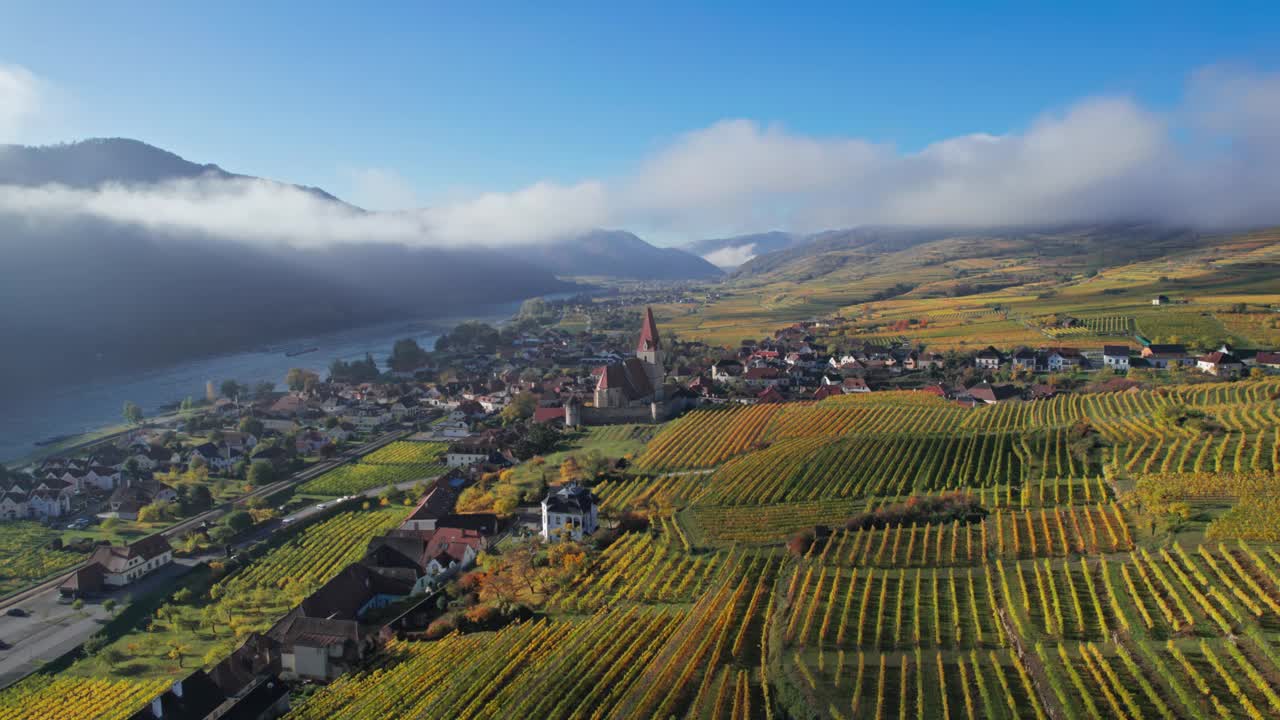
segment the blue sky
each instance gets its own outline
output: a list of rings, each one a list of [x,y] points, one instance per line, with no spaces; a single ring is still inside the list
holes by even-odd
[[[744,119],[801,137],[862,139],[912,153],[934,142],[968,134],[1020,132],[1045,113],[1062,112],[1084,98],[1121,95],[1158,114],[1180,105],[1190,74],[1209,65],[1239,65],[1266,71],[1280,67],[1280,7],[1273,3],[1127,3],[938,3],[935,7],[893,11],[885,3],[815,5],[646,3],[374,4],[276,3],[45,3],[6,8],[0,28],[0,64],[23,66],[41,81],[47,101],[38,121],[22,128],[19,140],[39,143],[93,136],[132,136],[229,170],[321,186],[358,201],[370,190],[358,180],[374,171],[421,203],[441,203],[481,191],[513,191],[539,181],[565,184],[623,176],[682,136],[725,120]]]

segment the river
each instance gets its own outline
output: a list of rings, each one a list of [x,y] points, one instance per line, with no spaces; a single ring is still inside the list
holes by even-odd
[[[122,422],[122,407],[127,400],[137,403],[148,417],[186,397],[203,398],[208,380],[218,384],[229,378],[247,384],[270,380],[283,389],[285,373],[292,367],[312,368],[324,377],[332,359],[356,360],[369,353],[383,365],[397,339],[414,338],[422,348],[431,349],[441,332],[467,319],[496,323],[508,320],[519,310],[520,300],[481,308],[465,316],[392,322],[290,340],[270,348],[195,359],[166,367],[89,382],[68,382],[9,394],[0,413],[0,460],[9,461],[24,457],[36,449],[34,443],[55,436],[82,433]],[[315,347],[317,351],[290,357],[285,352]]]

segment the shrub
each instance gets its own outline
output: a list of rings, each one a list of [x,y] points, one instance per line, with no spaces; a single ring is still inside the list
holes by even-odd
[[[806,529],[797,532],[791,536],[787,543],[787,549],[790,554],[797,557],[806,555],[812,547],[815,541],[815,532],[811,529]]]
[[[850,530],[880,528],[892,526],[926,524],[948,524],[957,520],[966,523],[979,522],[989,513],[973,496],[963,492],[951,492],[935,496],[912,496],[902,503],[884,506],[873,511],[861,513],[846,520],[846,528]]]
[[[451,615],[445,615],[431,622],[426,629],[425,635],[428,640],[437,640],[453,632],[457,629],[457,620],[455,616]]]

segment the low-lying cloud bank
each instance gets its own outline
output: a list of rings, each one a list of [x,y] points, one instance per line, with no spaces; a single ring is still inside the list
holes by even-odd
[[[589,179],[576,184],[539,183],[515,192],[492,193],[429,208],[374,213],[336,204],[288,185],[254,180],[192,180],[147,187],[112,186],[94,190],[0,187],[0,212],[27,216],[36,222],[76,216],[252,241],[302,246],[368,241],[447,246],[531,244],[603,226],[617,226],[692,238],[771,226],[801,232],[860,224],[983,225],[1136,219],[1217,227],[1280,224],[1280,75],[1217,66],[1194,74],[1178,109],[1162,114],[1124,97],[1091,98],[1033,120],[1024,130],[1002,135],[977,134],[945,139],[912,154],[864,139],[807,137],[747,120],[727,120],[677,138],[622,177]],[[0,67],[0,133],[33,114],[40,87],[26,70]],[[741,258],[727,256],[713,260],[730,266]]]
[[[743,245],[722,248],[703,255],[703,258],[720,268],[732,268],[740,266],[755,257],[756,243],[747,243]]]
[[[483,195],[466,202],[435,208],[371,213],[352,206],[334,202],[297,187],[260,179],[208,177],[141,186],[108,185],[94,189],[75,189],[57,185],[34,187],[0,186],[0,214],[24,216],[32,222],[56,222],[63,219],[87,217],[174,233],[188,233],[260,244],[286,244],[302,248],[344,243],[377,242],[446,247],[534,243],[575,233],[603,222],[606,217],[593,210],[603,191],[597,182],[568,187],[540,184],[512,193]]]

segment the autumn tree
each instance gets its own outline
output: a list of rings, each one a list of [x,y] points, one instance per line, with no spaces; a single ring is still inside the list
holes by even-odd
[[[504,407],[501,413],[501,418],[505,424],[511,424],[532,417],[537,407],[538,401],[537,396],[530,392],[526,391],[517,394],[508,405]]]
[[[179,669],[183,667],[183,663],[184,655],[190,651],[190,646],[181,642],[175,641],[170,644],[166,655],[169,659],[177,661]]]
[[[571,455],[564,460],[560,467],[560,478],[563,483],[567,483],[576,482],[581,479],[582,475],[581,469],[576,459]]]
[[[122,415],[123,419],[128,423],[132,425],[140,425],[144,418],[143,412],[139,405],[131,401],[126,401],[123,406]]]
[[[303,368],[292,368],[286,373],[285,382],[291,391],[296,392],[309,391],[318,383],[320,379],[317,373]]]

